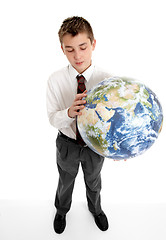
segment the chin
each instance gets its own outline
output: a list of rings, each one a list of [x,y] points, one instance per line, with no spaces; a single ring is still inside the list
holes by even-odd
[[[76,66],[75,68],[80,74],[84,72],[85,70],[89,68],[90,65],[84,66],[86,65],[81,65],[83,66]]]
[[[74,68],[78,71],[77,72],[81,74],[85,69],[84,67],[75,66]]]

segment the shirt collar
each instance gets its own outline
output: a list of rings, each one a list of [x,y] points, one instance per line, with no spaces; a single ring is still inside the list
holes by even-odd
[[[89,81],[94,69],[94,65],[93,64],[86,70],[81,74],[79,74],[75,68],[70,64],[68,68],[69,70],[69,74],[71,78],[71,79],[75,79],[77,75],[83,75],[88,83],[88,81]]]

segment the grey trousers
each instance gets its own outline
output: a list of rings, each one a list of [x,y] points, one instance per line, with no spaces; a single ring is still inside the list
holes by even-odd
[[[78,172],[79,166],[81,164],[84,175],[84,179],[86,188],[86,193],[89,211],[96,216],[102,212],[101,205],[100,193],[101,189],[101,177],[100,173],[103,165],[104,159],[102,156],[100,156],[94,152],[88,147],[83,147],[79,145],[73,141],[69,138],[65,138],[59,134],[56,141],[57,152],[56,157],[57,155],[57,165],[59,173],[59,180],[56,195],[55,201],[55,205],[58,214],[64,215],[70,210],[72,199],[72,194],[76,177]]]

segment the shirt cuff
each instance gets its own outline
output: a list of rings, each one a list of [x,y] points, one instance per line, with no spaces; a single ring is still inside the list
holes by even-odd
[[[68,112],[69,108],[68,108],[65,110],[65,114],[67,122],[70,124],[76,119],[74,118],[72,118],[68,116]]]

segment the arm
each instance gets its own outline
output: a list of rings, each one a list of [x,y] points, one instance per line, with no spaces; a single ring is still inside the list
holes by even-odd
[[[48,81],[47,90],[47,112],[49,120],[51,125],[56,128],[59,129],[67,127],[71,126],[70,125],[73,121],[73,119],[68,117],[68,109],[63,109],[63,111],[60,107],[59,101],[57,97],[56,93],[52,86],[51,81]]]
[[[76,116],[82,114],[78,111],[84,108],[84,105],[81,104],[83,104],[87,101],[83,100],[81,98],[86,96],[86,90],[85,92],[81,94],[77,94],[75,99],[71,107],[64,109],[60,109],[60,104],[56,94],[52,86],[51,81],[48,81],[47,92],[47,111],[49,120],[51,125],[58,129],[65,128],[69,127],[75,119]]]

